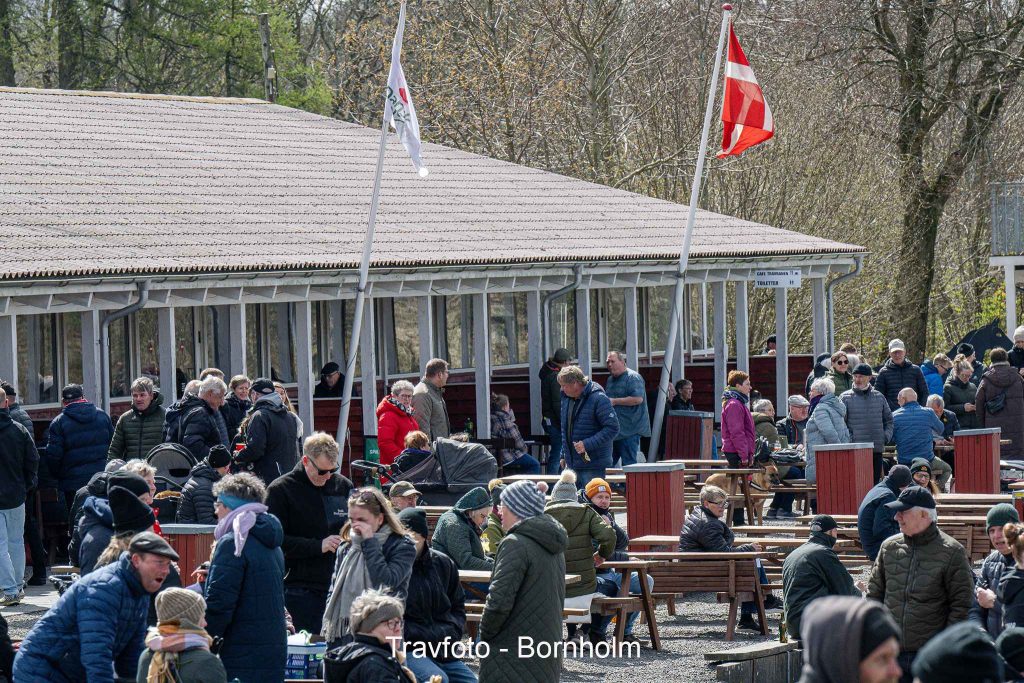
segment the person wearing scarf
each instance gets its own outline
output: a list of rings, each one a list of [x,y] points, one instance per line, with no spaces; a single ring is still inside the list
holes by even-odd
[[[229,680],[236,678],[247,683],[279,683],[284,680],[287,655],[287,640],[283,584],[285,568],[282,546],[284,534],[280,521],[261,502],[265,497],[265,486],[259,478],[249,472],[225,476],[214,485],[215,511],[218,521],[214,534],[216,543],[204,588],[207,605],[207,629],[211,636],[223,639],[219,652]]]
[[[349,642],[341,647],[327,651],[324,662],[324,683],[416,683],[417,677],[406,665],[406,654],[393,644],[402,642],[404,607],[403,601],[381,590],[369,589],[355,597],[345,621],[349,624]],[[441,675],[430,675],[429,683],[441,683]]]
[[[402,452],[405,447],[406,434],[419,430],[412,401],[414,387],[410,381],[398,380],[391,386],[391,393],[383,398],[376,408],[376,414],[378,422],[378,444],[380,452],[380,464],[389,466]]]
[[[323,620],[323,636],[331,648],[351,641],[349,630],[349,614],[355,599],[368,589],[388,589],[401,600],[405,599],[416,555],[415,545],[405,534],[405,529],[383,494],[375,488],[363,488],[355,491],[349,499],[349,520],[341,530],[342,544],[339,548]]]
[[[731,371],[728,376],[728,387],[722,397],[721,433],[722,437],[722,451],[731,468],[748,467],[752,464],[756,445],[756,433],[753,418],[748,406],[751,387],[749,375],[741,371]],[[733,524],[745,524],[745,514],[742,506],[737,506],[733,513]]]
[[[168,588],[156,596],[156,606],[158,625],[154,628],[150,628],[145,640],[146,648],[140,658],[136,682],[141,683],[226,683],[227,677],[224,667],[219,658],[209,651],[213,640],[205,630],[205,620],[206,602],[200,595],[190,590],[179,588]]]

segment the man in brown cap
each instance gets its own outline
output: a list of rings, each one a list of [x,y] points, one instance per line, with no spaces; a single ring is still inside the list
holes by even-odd
[[[410,481],[401,481],[392,485],[389,494],[390,501],[396,512],[409,508],[416,507],[421,494]]]

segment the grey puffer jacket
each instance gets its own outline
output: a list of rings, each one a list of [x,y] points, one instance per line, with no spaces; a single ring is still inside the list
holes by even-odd
[[[973,602],[974,579],[966,552],[957,541],[943,532],[933,523],[925,531],[910,537],[898,533],[884,541],[871,573],[867,597],[881,602],[888,607],[903,635],[902,647],[904,652],[916,652],[935,635],[949,626],[966,620]]]
[[[847,410],[846,421],[853,442],[871,442],[874,446],[874,452],[879,453],[883,451],[886,443],[891,440],[893,432],[892,412],[885,398],[876,390],[870,386],[864,390],[853,388],[842,393],[840,397]]]
[[[847,409],[843,402],[833,394],[829,394],[822,397],[808,420],[805,435],[806,466],[805,473],[806,478],[809,483],[816,483],[816,461],[814,453],[814,446],[850,442],[850,432],[846,424]]]

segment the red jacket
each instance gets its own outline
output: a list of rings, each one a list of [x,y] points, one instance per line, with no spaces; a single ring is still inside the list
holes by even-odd
[[[419,426],[415,418],[388,402],[387,396],[377,405],[376,414],[378,421],[378,441],[381,464],[391,464],[404,449],[404,439],[409,432],[418,430]]]

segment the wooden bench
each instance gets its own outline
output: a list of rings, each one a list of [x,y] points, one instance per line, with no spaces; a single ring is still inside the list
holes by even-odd
[[[474,640],[478,637],[479,624],[482,619],[485,603],[479,602],[465,602],[466,616],[465,634]],[[581,608],[563,608],[562,613],[563,622],[570,617],[589,617],[592,611]]]
[[[715,593],[719,602],[728,602],[729,606],[726,640],[731,642],[734,637],[737,613],[740,603],[746,601],[755,602],[760,620],[762,634],[767,635],[767,621],[764,606],[764,597],[755,562],[756,559],[770,559],[774,555],[770,553],[639,552],[631,552],[630,555],[647,560],[668,560],[650,568],[650,575],[654,578],[657,595],[662,596],[666,594],[683,595],[690,593]]]

